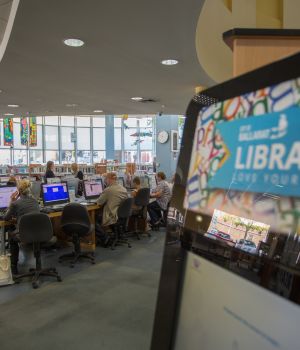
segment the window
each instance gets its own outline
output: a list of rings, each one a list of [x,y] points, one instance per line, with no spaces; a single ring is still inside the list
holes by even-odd
[[[105,129],[103,128],[93,128],[93,149],[98,150],[105,150]]]
[[[90,142],[90,128],[77,128],[77,149],[80,150],[90,150],[91,147]]]
[[[45,162],[48,162],[50,160],[57,164],[59,163],[59,152],[57,151],[50,150],[52,151],[46,151],[45,154]]]
[[[72,142],[72,134],[74,134],[74,128],[70,127],[61,127],[61,148],[64,150],[73,150],[74,148],[74,142]]]
[[[58,123],[58,116],[46,116],[48,117],[44,117],[45,123],[45,125],[56,125],[57,127]]]
[[[45,145],[46,149],[58,149],[58,127],[50,126],[46,126],[45,129],[45,141],[46,141]]]
[[[114,127],[116,128],[117,127],[121,127],[122,125],[122,118],[120,117],[116,117],[115,115],[114,120]]]
[[[63,126],[74,126],[74,119],[76,119],[72,116],[61,116],[60,121],[60,125]]]
[[[105,161],[106,156],[106,152],[104,151],[94,151],[93,154],[93,163],[99,163],[103,161],[104,159]]]
[[[29,162],[32,164],[42,164],[43,162],[43,151],[41,150],[30,150],[30,155]]]
[[[24,165],[28,164],[27,157],[27,150],[14,150],[13,152],[14,162],[13,160],[14,165]]]
[[[82,151],[77,151],[77,162],[80,164],[90,164],[91,162],[91,151],[84,151],[80,150]]]
[[[7,165],[11,163],[10,156],[10,152],[12,152],[8,149],[1,149],[0,154],[0,165]]]
[[[114,149],[116,150],[120,150],[122,149],[121,134],[121,128],[115,128],[114,131]]]
[[[61,159],[62,163],[67,163],[67,164],[75,162],[75,151],[69,150],[65,150],[61,152]]]
[[[106,124],[105,121],[105,117],[93,117],[93,127],[102,127],[104,128]]]
[[[90,117],[77,117],[77,126],[86,127],[90,127]]]

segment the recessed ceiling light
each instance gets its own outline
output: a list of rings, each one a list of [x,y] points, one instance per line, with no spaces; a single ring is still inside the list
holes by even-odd
[[[12,108],[16,108],[20,106],[17,104],[8,104],[7,106]]]
[[[161,64],[166,65],[174,65],[178,64],[178,60],[174,59],[164,59],[166,60],[162,60],[161,63]]]
[[[8,116],[13,116],[15,114],[11,113],[6,113],[3,115]]]
[[[143,97],[131,97],[131,100],[135,101],[139,101],[143,100]]]
[[[75,107],[79,105],[74,103],[72,104],[66,104],[66,107]]]
[[[97,113],[102,113],[104,111],[102,110],[95,110],[92,112]]]
[[[84,45],[84,41],[83,41],[79,39],[73,38],[70,38],[63,40],[64,44],[71,47],[80,47]]]

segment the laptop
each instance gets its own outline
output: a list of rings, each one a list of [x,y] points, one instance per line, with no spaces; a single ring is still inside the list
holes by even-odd
[[[3,218],[10,203],[11,197],[12,194],[17,191],[17,187],[13,186],[1,186],[0,189],[0,219],[4,219]]]
[[[84,194],[85,200],[86,201],[82,202],[80,203],[84,205],[91,204],[96,204],[97,202],[97,200],[103,191],[103,184],[101,179],[99,182],[99,178],[97,181],[89,180],[85,180],[83,183]]]
[[[45,207],[53,209],[60,209],[70,202],[68,187],[67,183],[55,183],[51,184],[42,184],[42,196],[44,207]]]

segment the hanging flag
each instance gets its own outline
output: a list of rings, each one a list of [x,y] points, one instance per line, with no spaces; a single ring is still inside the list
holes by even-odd
[[[20,131],[21,145],[25,145],[25,147],[28,143],[28,122],[26,117],[22,117],[20,120]]]
[[[30,147],[34,147],[37,146],[37,130],[36,117],[30,117],[29,121],[30,137]]]
[[[12,146],[13,144],[13,119],[11,118],[4,118],[3,120],[4,138],[4,146]]]

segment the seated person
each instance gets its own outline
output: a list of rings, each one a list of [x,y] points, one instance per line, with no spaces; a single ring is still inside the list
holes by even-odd
[[[74,176],[74,177],[79,179],[78,192],[78,196],[82,196],[83,194],[83,186],[82,182],[84,178],[83,172],[80,169],[79,171],[78,164],[76,163],[72,163],[71,166],[72,173]]]
[[[12,219],[12,218],[16,218],[17,222],[17,226],[15,231],[9,233],[10,248],[11,256],[11,266],[13,274],[18,274],[18,268],[17,268],[19,253],[19,242],[18,225],[22,216],[25,214],[32,213],[40,212],[39,205],[36,199],[32,197],[30,187],[31,189],[31,184],[29,180],[24,179],[19,181],[18,186],[18,190],[12,194],[10,204],[8,209],[5,215],[4,220],[8,221]]]
[[[106,175],[106,182],[107,186],[100,196],[97,202],[99,206],[103,208],[102,219],[102,227],[107,227],[116,223],[117,221],[117,212],[120,205],[122,201],[128,197],[126,189],[122,186],[118,184],[117,179],[117,175],[112,172]]]
[[[7,186],[9,186],[13,187],[17,186],[17,181],[15,177],[16,176],[10,176],[8,181],[7,182]]]
[[[55,178],[55,176],[54,172],[55,166],[53,161],[48,161],[46,167],[45,179],[50,178]]]
[[[141,188],[141,182],[139,177],[134,177],[133,181],[132,179],[133,188],[134,188],[132,192],[131,193],[132,197],[136,197],[136,196],[138,192]]]
[[[157,174],[157,178],[158,184],[154,191],[150,193],[150,198],[156,198],[156,200],[148,204],[148,211],[150,218],[150,225],[155,226],[159,225],[160,222],[161,224],[161,210],[166,210],[171,199],[171,191],[169,186],[166,180],[166,175],[162,172],[158,172]]]

